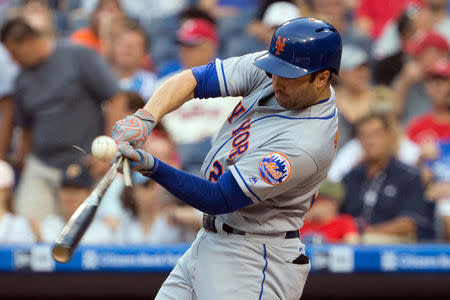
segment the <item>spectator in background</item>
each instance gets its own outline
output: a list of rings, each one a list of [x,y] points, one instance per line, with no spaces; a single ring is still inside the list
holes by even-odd
[[[153,60],[152,64],[147,63],[149,67],[155,64],[157,68],[174,58],[176,55],[176,51],[174,43],[175,32],[178,27],[178,16],[190,3],[195,4],[190,0],[163,0],[159,1],[153,0],[120,0],[121,7],[130,17],[139,22],[149,35],[151,42],[152,40],[151,51]],[[95,10],[100,0],[82,0],[82,11],[89,13]],[[108,26],[105,26],[106,40],[110,40],[111,34],[107,32]],[[113,33],[118,26],[115,26],[108,31]],[[109,17],[103,17],[100,19],[107,19]],[[105,24],[110,23],[106,20]],[[108,59],[111,56],[107,55]]]
[[[370,86],[370,72],[368,64],[369,58],[366,52],[357,46],[349,45],[344,45],[343,47],[340,72],[336,89],[336,103],[339,110],[339,132],[338,149],[353,137],[354,127],[354,123],[362,116],[368,113],[372,100]]]
[[[14,173],[12,167],[6,162],[0,159],[0,245],[9,244],[35,243],[35,236],[29,223],[24,217],[12,215],[12,203],[14,180]]]
[[[343,214],[339,214],[339,209],[345,194],[344,186],[338,183],[325,182],[320,189],[317,197],[305,216],[304,224],[300,230],[303,242],[316,244],[321,243],[349,243],[354,244],[358,242],[359,237],[358,228],[356,223],[352,216]]]
[[[8,153],[12,141],[14,125],[14,112],[12,96],[14,92],[14,83],[19,70],[18,66],[12,60],[9,53],[5,48],[3,44],[0,44],[0,64],[2,67],[0,70],[0,159],[5,158]],[[53,14],[45,1],[37,0],[28,0],[22,5],[11,9],[11,15],[22,16],[34,28],[44,35],[55,36],[55,31],[53,25]],[[11,158],[16,160],[16,157]]]
[[[356,127],[358,138],[364,151],[364,161],[344,177],[343,182],[346,188],[346,196],[342,208],[342,213],[347,213],[356,218],[362,235],[362,241],[366,243],[386,243],[409,242],[419,239],[430,238],[430,232],[432,225],[432,212],[425,201],[423,187],[419,169],[403,164],[394,157],[395,149],[395,131],[389,116],[383,113],[372,113],[359,120]]]
[[[24,6],[20,8],[20,16],[31,26],[43,34],[48,35],[56,35],[56,31],[54,27],[54,22],[52,10],[49,6],[47,1],[37,0],[26,0]]]
[[[225,57],[240,56],[252,52],[262,51],[267,49],[270,43],[273,33],[278,26],[287,21],[296,18],[301,17],[301,13],[295,4],[287,1],[272,1],[271,5],[265,5],[266,3],[260,4],[265,9],[259,14],[261,14],[259,19],[255,19],[247,28],[246,32],[241,36],[236,36],[231,39],[227,40],[224,51]]]
[[[425,78],[425,91],[427,96],[431,101],[432,108],[424,114],[418,116],[409,123],[407,131],[411,140],[420,145],[431,142],[434,143],[450,138],[450,63],[448,59],[443,59],[437,61],[428,68]]]
[[[199,0],[198,4],[200,8],[210,12],[215,16],[213,17],[219,18],[232,17],[238,15],[241,10],[249,9],[250,11],[256,7],[258,0],[226,0],[225,1],[221,0]]]
[[[167,196],[163,187],[148,178],[146,182],[134,185],[132,190],[124,189],[122,196],[122,203],[131,216],[119,226],[117,233],[118,242],[125,245],[136,244],[163,244],[192,242],[194,236],[191,232],[188,239],[183,229],[170,223],[167,217],[164,213],[164,207],[169,203],[163,198]]]
[[[176,62],[169,63],[160,69],[159,74],[161,81],[158,85],[165,81],[174,74],[182,70],[192,67],[198,66],[206,62],[206,64],[213,61],[216,57],[219,40],[217,30],[215,25],[205,18],[192,18],[184,21],[177,32],[177,42],[179,47],[178,52],[178,58]]]
[[[8,153],[13,131],[14,123],[14,113],[12,96],[14,92],[14,82],[18,72],[18,68],[16,64],[13,63],[8,52],[4,47],[3,44],[0,44],[0,65],[2,66],[0,69],[0,159],[5,159]]]
[[[413,141],[419,145],[422,150],[422,172],[425,179],[428,184],[426,193],[429,199],[437,202],[437,216],[443,221],[444,227],[443,237],[447,240],[450,240],[450,61],[445,59],[435,62],[428,70],[425,79],[425,90],[428,97],[432,103],[432,109],[426,113],[419,116],[411,121],[407,130],[409,136]]]
[[[424,13],[423,20],[424,23],[425,29],[431,30],[434,29],[445,37],[448,43],[450,43],[450,20],[448,8],[448,0],[425,0],[425,4],[423,9]]]
[[[405,135],[400,125],[395,117],[393,101],[394,103],[394,94],[392,90],[383,86],[376,86],[371,89],[371,102],[369,110],[370,112],[379,113],[384,113],[388,115],[392,123],[395,134],[396,158],[400,161],[408,165],[417,166],[418,164],[421,153],[420,148]],[[363,150],[359,141],[357,138],[353,138],[344,144],[338,151],[327,176],[328,180],[335,182],[340,182],[342,179],[349,171],[363,160],[364,156]]]
[[[364,50],[371,58],[372,54],[372,41],[358,29],[360,28],[350,22],[347,13],[347,9],[346,0],[312,0],[312,16],[317,17],[330,23],[338,30],[341,35],[343,45],[354,45]]]
[[[90,23],[88,27],[81,28],[73,33],[70,38],[72,42],[91,48],[95,50],[110,60],[111,56],[112,42],[115,30],[119,29],[121,23],[125,17],[125,13],[119,0],[96,0],[95,8],[90,17]]]
[[[426,0],[424,5],[418,5],[414,3],[410,3],[399,17],[394,21],[389,22],[385,27],[374,47],[374,54],[378,61],[374,66],[375,82],[379,84],[390,84],[400,71],[407,60],[408,47],[414,37],[423,35],[430,31],[435,31],[441,35],[450,43],[450,19],[447,12],[446,5],[447,0]]]
[[[394,87],[396,94],[396,111],[405,124],[416,116],[426,112],[431,108],[431,103],[427,97],[424,90],[423,79],[427,69],[437,61],[441,59],[446,59],[449,55],[449,45],[444,37],[435,32],[428,32],[419,36],[412,41],[409,50],[412,55],[412,59],[403,66],[403,68],[395,80]]]
[[[120,0],[121,3],[125,11],[131,15],[135,19],[139,20],[139,23],[145,25],[155,25],[156,20],[164,21],[171,17],[178,15],[191,1],[185,0],[166,0],[162,1],[148,0]],[[84,0],[84,2],[89,2],[91,3],[99,0]],[[93,4],[90,4],[88,8],[92,8]]]
[[[374,46],[374,55],[376,60],[373,66],[373,72],[375,84],[391,85],[394,80],[402,69],[408,58],[407,49],[417,30],[417,22],[416,20],[419,13],[419,8],[415,5],[409,5],[399,17],[382,35],[376,42]]]
[[[74,150],[72,144],[88,150],[93,139],[104,132],[109,132],[115,119],[114,114],[121,115],[119,104],[121,100],[116,80],[105,62],[92,50],[79,46],[57,42],[51,37],[39,32],[19,18],[10,21],[2,28],[1,39],[13,58],[22,68],[16,82],[14,102],[18,126],[22,129],[21,140],[21,148],[19,155],[19,164],[23,166],[25,155],[27,159],[17,191],[16,204],[17,213],[30,218],[42,219],[47,214],[55,212],[56,194],[62,178],[62,172],[71,162],[80,158],[81,152]],[[107,112],[104,119],[102,111],[102,104],[106,104]]]
[[[121,201],[126,213],[125,217],[121,219],[120,225],[117,231],[119,243],[124,244],[150,244],[173,243],[192,242],[196,232],[191,225],[185,226],[180,226],[176,214],[178,209],[170,195],[159,184],[142,176],[136,179],[132,190],[128,189],[122,189]],[[176,148],[163,128],[158,125],[152,132],[148,141],[144,144],[143,149],[154,155],[159,155],[163,161],[172,165],[178,165],[175,155]],[[191,208],[183,217],[188,221],[197,218],[197,224],[201,222],[201,214]]]
[[[422,4],[422,0],[379,0],[375,1],[371,0],[359,0],[360,3],[355,13],[356,23],[356,27],[360,29],[364,34],[370,37],[374,40],[378,39],[385,26],[389,21],[398,17],[410,3]]]
[[[215,135],[222,125],[228,114],[232,109],[237,101],[229,99],[231,101],[220,101],[202,100],[190,101],[175,111],[169,114],[162,119],[162,124],[166,127],[169,134],[174,140],[180,152],[181,160],[184,170],[195,174],[199,174],[201,166],[206,155],[210,148],[212,135]],[[183,23],[177,34],[177,38],[180,46],[179,51],[179,56],[181,67],[177,72],[186,68],[190,68],[207,64],[214,61],[218,44],[217,33],[214,25],[205,19],[189,19]],[[158,85],[162,84],[166,79],[174,74],[173,73],[159,80]]]
[[[121,89],[127,91],[133,91],[138,93],[146,102],[152,94],[155,87],[156,79],[156,75],[143,69],[142,67],[148,59],[149,41],[146,32],[136,21],[127,20],[115,36],[112,46],[112,57],[111,61],[113,68],[118,76]]]
[[[64,225],[70,218],[75,211],[89,195],[93,186],[93,181],[85,167],[79,164],[71,164],[65,171],[58,198],[59,202],[60,214],[55,214],[47,215],[42,221],[40,225],[40,236],[42,241],[46,243],[53,243]],[[82,244],[109,244],[114,242],[113,234],[106,224],[94,219],[87,230],[80,242]]]

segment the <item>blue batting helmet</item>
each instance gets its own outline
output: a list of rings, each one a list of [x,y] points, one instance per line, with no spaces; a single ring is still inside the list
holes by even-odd
[[[274,33],[271,41],[270,48],[268,52],[255,59],[254,65],[267,72],[274,75],[286,78],[296,78],[304,76],[320,70],[330,69],[338,75],[340,66],[342,47],[342,42],[339,32],[330,24],[321,20],[310,18],[298,18],[286,22],[279,26]]]

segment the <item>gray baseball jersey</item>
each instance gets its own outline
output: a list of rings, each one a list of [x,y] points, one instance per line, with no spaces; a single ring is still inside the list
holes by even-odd
[[[338,119],[333,88],[330,97],[306,109],[296,111],[283,109],[276,100],[271,80],[264,71],[253,65],[253,60],[264,52],[260,52],[215,62],[222,96],[244,96],[243,100],[235,107],[219,132],[203,164],[201,174],[210,181],[217,181],[219,176],[230,170],[243,191],[255,204],[234,212],[217,216],[225,223],[233,227],[250,233],[270,235],[295,230],[302,227],[304,215],[312,204],[321,184],[324,180],[334,156],[338,132]]]

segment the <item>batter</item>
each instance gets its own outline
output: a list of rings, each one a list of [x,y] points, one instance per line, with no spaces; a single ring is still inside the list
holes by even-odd
[[[339,33],[329,23],[311,18],[300,18],[283,23],[274,33],[269,51],[232,58],[187,70],[173,77],[156,91],[144,108],[123,120],[117,122],[112,133],[122,154],[131,159],[134,167],[160,184],[181,200],[205,213],[203,228],[190,248],[179,261],[161,288],[156,299],[299,299],[311,267],[298,232],[303,224],[303,217],[313,203],[320,186],[325,178],[335,153],[338,133],[338,123],[334,92],[330,84],[332,75],[339,72],[342,45]],[[233,110],[217,136],[202,166],[202,178],[172,168],[146,152],[139,150],[158,120],[192,98],[226,97],[243,95],[243,99]]]

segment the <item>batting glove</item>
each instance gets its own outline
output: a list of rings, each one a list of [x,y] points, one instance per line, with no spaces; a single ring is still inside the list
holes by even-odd
[[[156,122],[153,116],[147,111],[143,109],[140,109],[134,114],[116,122],[112,131],[112,137],[115,141],[121,154],[130,159],[136,161],[140,160],[140,156],[135,149],[139,148],[143,145],[153,129],[156,125]]]
[[[137,154],[139,156],[139,160],[131,160],[130,163],[130,168],[134,170],[138,171],[145,175],[150,175],[156,170],[158,163],[157,165],[157,160],[150,154],[142,150],[138,149],[139,150],[134,150]],[[156,161],[156,166],[155,164]]]

